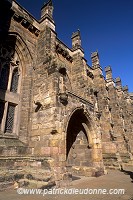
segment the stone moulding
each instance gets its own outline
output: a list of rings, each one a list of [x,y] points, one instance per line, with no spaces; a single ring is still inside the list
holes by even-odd
[[[94,105],[90,102],[80,96],[79,96],[76,94],[70,91],[68,91],[68,95],[72,96],[80,100],[81,103],[84,103],[88,105],[92,108],[93,111],[94,109]]]
[[[33,25],[33,24],[22,16],[18,15],[20,14],[15,13],[13,16],[13,18],[16,22],[21,23],[22,26],[27,29],[36,36],[38,37],[40,32],[40,30],[39,30],[34,26]]]
[[[56,46],[56,52],[60,54],[70,62],[72,63],[73,62],[73,58],[69,55],[69,52],[62,47],[60,46],[62,45],[58,44]]]

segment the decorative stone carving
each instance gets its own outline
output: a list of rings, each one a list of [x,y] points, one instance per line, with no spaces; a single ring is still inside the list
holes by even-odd
[[[88,69],[86,70],[87,76],[88,76],[92,79],[94,79],[94,76],[92,72],[91,73]]]
[[[61,93],[59,94],[60,102],[65,105],[68,103],[68,94],[66,93]]]
[[[60,54],[69,61],[72,62],[73,60],[71,56],[70,56],[68,51],[63,48],[60,44],[57,44],[56,47],[56,52]]]
[[[41,31],[37,29],[33,24],[32,20],[31,19],[27,19],[23,16],[21,16],[17,13],[14,13],[13,17],[16,22],[21,23],[22,26],[27,29],[32,33],[38,37],[40,32]]]

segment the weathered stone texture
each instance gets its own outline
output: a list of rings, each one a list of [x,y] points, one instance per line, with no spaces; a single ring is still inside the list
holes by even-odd
[[[6,163],[10,163],[13,170],[20,167],[27,176],[31,169],[30,178],[32,175],[34,180],[41,180],[47,175],[51,182],[55,181],[58,186],[71,179],[71,173],[80,175],[93,176],[103,173],[104,165],[110,167],[119,168],[122,163],[132,164],[133,144],[133,97],[132,93],[128,93],[128,88],[121,85],[121,81],[119,77],[113,80],[111,66],[105,68],[106,75],[105,79],[100,65],[98,52],[91,53],[92,66],[88,66],[87,62],[84,57],[81,41],[80,30],[72,34],[72,49],[68,48],[65,44],[58,39],[55,30],[55,25],[52,16],[53,9],[52,0],[45,4],[42,9],[42,16],[40,22],[35,19],[14,1],[11,6],[12,14],[10,21],[10,25],[5,43],[10,44],[13,36],[14,40],[14,56],[9,62],[16,66],[15,62],[19,63],[20,74],[21,80],[19,84],[19,90],[18,94],[13,94],[9,91],[3,92],[0,88],[0,100],[5,101],[10,101],[16,103],[18,107],[17,114],[17,123],[15,135],[11,135],[4,133],[0,128],[0,160],[2,159],[3,166],[7,167]],[[39,169],[36,175],[34,169]]]

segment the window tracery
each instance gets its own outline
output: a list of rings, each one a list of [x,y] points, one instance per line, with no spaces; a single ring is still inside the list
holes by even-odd
[[[8,107],[6,121],[5,128],[5,132],[10,133],[14,132],[13,131],[14,120],[15,110],[15,106],[10,104],[8,104]]]
[[[21,77],[20,68],[20,63],[18,57],[18,55],[14,52],[13,52],[12,48],[4,48],[0,46],[0,63],[1,67],[0,74],[0,133],[4,135],[2,136],[9,134],[16,134],[16,127],[17,120],[16,122],[18,115],[18,111],[19,101],[17,102],[16,100],[19,94],[20,86],[20,75]],[[17,97],[16,95],[17,92]]]
[[[13,71],[12,76],[11,87],[10,91],[16,93],[18,88],[19,74],[18,68],[15,68]]]

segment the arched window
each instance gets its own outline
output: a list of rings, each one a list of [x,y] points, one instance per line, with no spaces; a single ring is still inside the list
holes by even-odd
[[[8,83],[9,77],[9,72],[10,70],[9,65],[5,64],[2,68],[0,76],[0,89],[7,90]]]
[[[16,94],[18,87],[19,75],[18,68],[15,68],[13,71],[12,76],[11,87],[10,91],[12,92],[15,92]]]
[[[17,134],[17,126],[18,114],[19,100],[18,95],[19,89],[18,91],[19,81],[20,83],[19,78],[20,77],[19,70],[18,66],[15,66],[15,62],[12,66],[12,62],[11,64],[5,64],[2,68],[0,75],[0,131],[3,135],[3,137],[6,133],[6,137],[9,133],[9,135],[14,134],[12,135]]]

